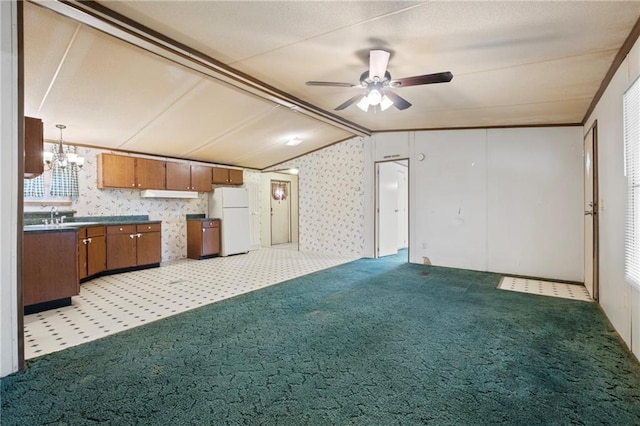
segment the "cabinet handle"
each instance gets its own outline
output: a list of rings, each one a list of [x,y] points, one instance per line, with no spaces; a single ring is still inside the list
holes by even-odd
[[[130,186],[135,187],[135,183],[131,183],[133,184]]]
[[[123,231],[123,228],[119,228],[120,231]]]
[[[141,186],[140,182],[137,186],[140,187],[141,187]]]
[[[88,238],[88,242],[91,243],[92,243],[92,238]]]
[[[203,228],[202,231],[204,234],[206,232],[206,228]]]
[[[87,239],[83,239],[82,241],[84,245],[85,244],[86,246],[87,242]]]
[[[139,233],[137,234],[137,238],[140,238],[142,235],[143,234]]]
[[[148,226],[149,231],[151,228],[151,226]]]
[[[131,234],[129,235],[131,239],[132,239],[137,235],[133,234]]]

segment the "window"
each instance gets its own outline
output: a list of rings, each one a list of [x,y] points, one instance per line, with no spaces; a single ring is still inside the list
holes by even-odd
[[[58,161],[59,154],[54,146],[53,153],[53,159],[54,165],[51,171],[51,184],[50,195],[56,197],[56,196],[69,197],[78,197],[78,171],[75,165],[70,164],[65,167],[61,167]],[[76,154],[76,147],[66,147],[65,154],[73,153]]]
[[[36,177],[31,179],[24,179],[23,194],[25,198],[40,198],[44,197],[44,185],[45,187],[44,179],[44,175],[40,175]]]
[[[53,154],[54,160],[54,166],[49,170],[45,165],[45,170],[43,174],[32,179],[24,179],[24,201],[30,203],[70,202],[79,195],[78,170],[77,166],[73,164],[63,168],[58,165],[56,160],[58,155],[56,145],[45,144],[45,149],[50,149]],[[66,146],[65,153],[77,153],[77,147]]]
[[[640,288],[640,83],[637,79],[626,92],[623,97],[624,118],[625,172],[627,179],[627,197],[625,231],[625,278],[629,284]]]

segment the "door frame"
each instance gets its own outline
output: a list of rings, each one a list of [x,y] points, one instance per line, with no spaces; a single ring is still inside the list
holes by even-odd
[[[374,236],[373,240],[374,244],[374,258],[379,258],[379,214],[378,209],[379,187],[379,182],[378,165],[382,163],[393,163],[406,160],[407,164],[407,232],[408,236],[407,243],[407,257],[406,261],[409,262],[411,250],[411,219],[410,221],[411,201],[410,158],[406,157],[404,158],[395,158],[387,160],[378,161],[374,161],[373,165],[374,175],[374,201],[373,206],[374,216],[373,214],[374,222]]]
[[[585,246],[590,243],[593,245],[592,271],[587,271],[584,265],[585,281],[588,272],[592,273],[593,289],[593,298],[596,302],[599,301],[599,213],[600,209],[598,183],[598,144],[597,119],[583,136],[583,147],[588,142],[586,139],[591,132],[592,156],[592,196],[593,204],[592,227],[592,233],[593,237],[591,242],[586,241],[586,237],[584,242]],[[583,175],[583,185],[586,185],[586,176]],[[584,171],[584,163],[583,168]]]

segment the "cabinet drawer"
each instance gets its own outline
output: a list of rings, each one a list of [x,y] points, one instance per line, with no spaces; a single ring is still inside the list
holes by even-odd
[[[161,230],[161,224],[157,223],[153,223],[155,224],[140,224],[136,225],[136,232],[160,232]]]
[[[107,226],[106,229],[108,235],[117,234],[133,234],[137,232],[136,229],[136,225],[115,225],[113,226]]]
[[[85,228],[81,229],[81,232],[86,230],[86,237],[90,238],[92,237],[101,236],[105,234],[105,227],[103,226],[92,226]]]
[[[205,228],[210,228],[219,227],[220,225],[220,221],[218,220],[204,220],[206,221],[202,221],[202,227]]]

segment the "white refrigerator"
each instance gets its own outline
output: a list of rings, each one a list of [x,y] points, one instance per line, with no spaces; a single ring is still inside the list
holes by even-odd
[[[221,256],[225,256],[242,253],[248,253],[250,246],[250,219],[248,201],[248,190],[244,188],[219,187],[214,189],[213,193],[209,200],[209,218],[219,218],[221,221]]]

